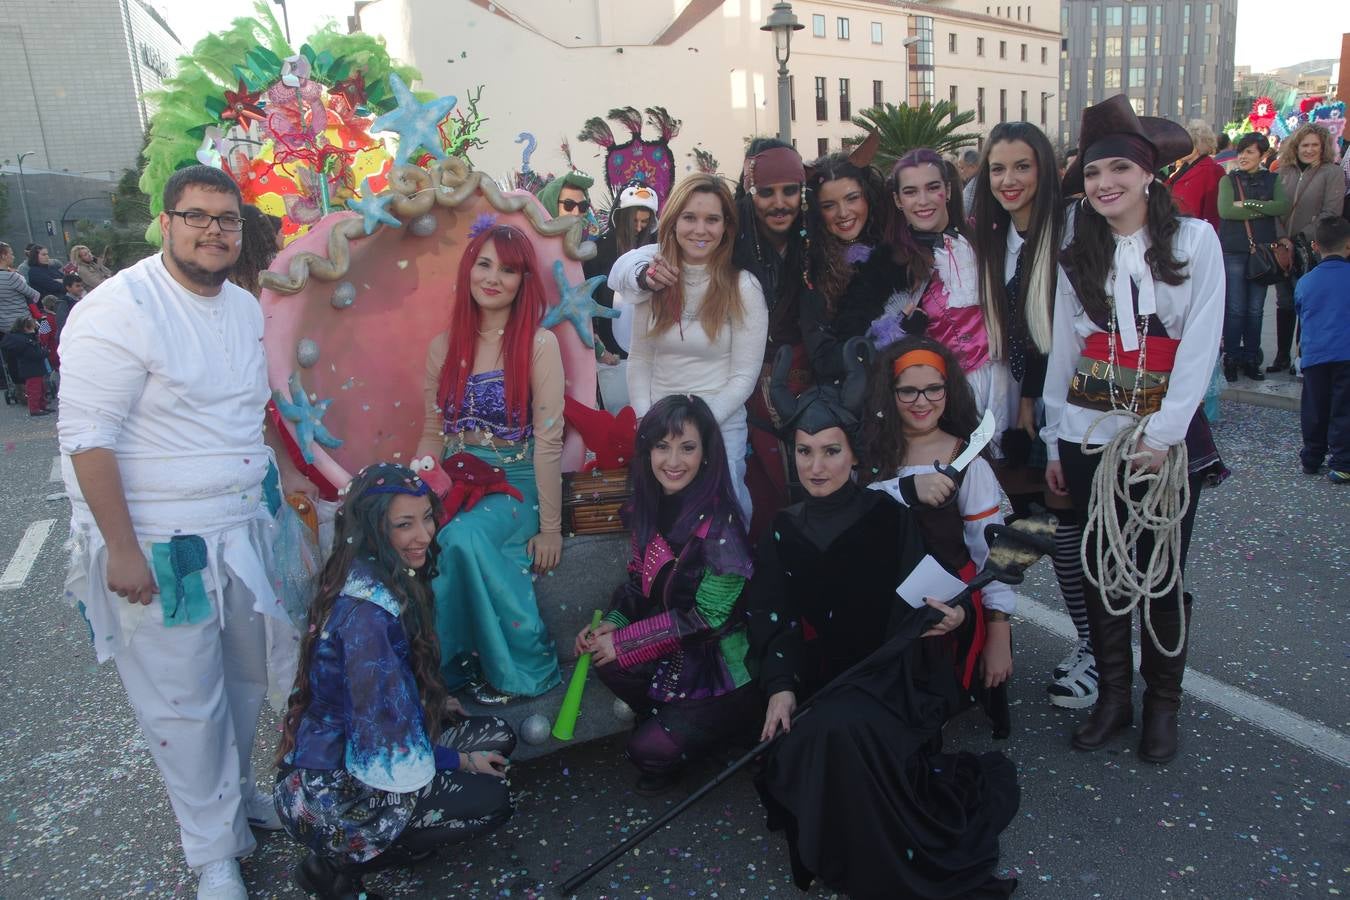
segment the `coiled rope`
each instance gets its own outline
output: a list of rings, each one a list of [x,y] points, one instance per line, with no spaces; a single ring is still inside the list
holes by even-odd
[[[1085,578],[1099,590],[1105,610],[1113,616],[1128,616],[1142,603],[1145,629],[1159,652],[1168,657],[1178,657],[1185,646],[1186,628],[1181,565],[1181,524],[1189,504],[1188,454],[1184,441],[1171,446],[1158,473],[1134,466],[1135,460],[1148,460],[1148,454],[1134,452],[1152,415],[1142,417],[1120,411],[1101,415],[1088,429],[1081,446],[1083,454],[1103,456],[1094,474],[1080,554]],[[1153,626],[1151,616],[1152,601],[1175,593],[1181,627],[1176,648],[1163,647]],[[1087,445],[1094,428],[1113,415],[1127,415],[1133,421],[1099,449]],[[1146,533],[1151,533],[1154,548],[1142,566],[1136,559],[1137,544]],[[1144,494],[1135,500],[1130,489],[1144,484]],[[1112,601],[1125,601],[1122,607],[1113,606]],[[1096,566],[1089,566],[1090,551]]]

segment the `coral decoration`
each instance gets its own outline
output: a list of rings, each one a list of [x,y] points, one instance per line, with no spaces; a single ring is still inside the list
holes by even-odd
[[[1250,117],[1251,122],[1254,128],[1260,131],[1267,131],[1276,117],[1276,111],[1275,104],[1269,96],[1263,96],[1254,100]]]
[[[567,423],[581,435],[586,447],[596,455],[582,467],[582,471],[621,469],[627,465],[634,449],[637,426],[637,420],[633,407],[625,407],[616,415],[588,407],[571,397],[565,397],[564,416]]]
[[[1308,97],[1302,99],[1299,104],[1299,110],[1305,118],[1310,116],[1312,111],[1323,102],[1324,98],[1320,96]]]
[[[427,101],[406,88],[419,77],[415,69],[395,63],[377,38],[361,34],[343,34],[329,24],[294,50],[279,29],[269,2],[255,0],[252,17],[237,19],[229,29],[200,40],[162,90],[146,96],[156,105],[141,188],[151,199],[151,214],[162,212],[162,187],[175,170],[196,162],[224,169],[239,185],[247,203],[282,219],[281,234],[288,244],[328,214],[362,197],[361,184],[378,193],[387,187],[393,157],[372,133],[375,121],[399,123],[401,114],[415,108],[433,118],[446,99]],[[476,127],[484,120],[474,108],[469,117],[443,115],[404,141],[407,153],[424,150],[428,158],[460,153],[483,144]],[[146,239],[157,245],[160,239],[158,224],[152,222]]]
[[[442,460],[441,467],[451,482],[451,487],[444,499],[444,511],[442,522],[448,521],[461,510],[470,510],[481,500],[491,494],[503,494],[523,502],[523,496],[519,490],[510,484],[504,471],[500,468],[489,464],[473,454],[461,452]]]

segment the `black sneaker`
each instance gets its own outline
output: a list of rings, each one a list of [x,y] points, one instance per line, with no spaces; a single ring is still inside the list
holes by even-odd
[[[1249,363],[1244,369],[1244,373],[1250,380],[1259,382],[1265,380],[1265,374],[1261,372],[1259,365],[1256,363]]]
[[[1239,366],[1236,361],[1230,360],[1225,360],[1223,364],[1223,371],[1226,382],[1235,383],[1238,379]]]
[[[1273,363],[1265,368],[1266,374],[1271,374],[1283,371],[1290,368],[1290,361],[1287,357],[1282,359],[1277,358]]]
[[[1315,475],[1319,474],[1321,466],[1320,465],[1312,465],[1302,461],[1301,466],[1302,474],[1315,476]]]
[[[635,792],[642,796],[654,797],[663,795],[675,789],[681,778],[681,773],[677,771],[657,774],[644,773],[639,776],[635,784]]]

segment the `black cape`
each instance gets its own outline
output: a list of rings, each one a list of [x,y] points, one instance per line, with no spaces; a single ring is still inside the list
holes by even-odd
[[[762,544],[748,599],[752,659],[759,661],[757,676],[766,694],[793,689],[800,699],[819,692],[811,708],[772,749],[756,784],[767,811],[769,828],[786,832],[796,884],[805,890],[816,877],[833,889],[858,898],[953,898],[1009,896],[1017,882],[995,879],[999,835],[1017,812],[1019,797],[1015,768],[1003,754],[939,753],[942,724],[963,705],[950,642],[918,638],[937,614],[908,607],[893,590],[924,555],[918,529],[909,511],[885,494],[858,490],[854,495],[855,521],[821,549],[810,538],[810,508],[790,507],[778,515]],[[821,687],[885,644],[885,652],[840,682]]]

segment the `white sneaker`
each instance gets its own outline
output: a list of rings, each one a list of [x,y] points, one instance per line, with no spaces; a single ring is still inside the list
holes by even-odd
[[[1085,654],[1091,655],[1088,649],[1089,644],[1088,640],[1080,639],[1061,662],[1054,668],[1052,677],[1056,680],[1062,679],[1072,670],[1078,666],[1081,658]]]
[[[237,861],[232,858],[208,863],[201,868],[197,896],[197,900],[249,900]]]
[[[272,796],[255,789],[245,794],[243,804],[250,827],[268,831],[281,831],[283,827],[276,812]]]
[[[1050,702],[1054,705],[1066,708],[1081,709],[1094,706],[1098,695],[1098,675],[1095,665],[1095,657],[1090,653],[1084,653],[1079,656],[1075,665],[1061,677],[1056,679],[1047,689],[1050,695]]]

